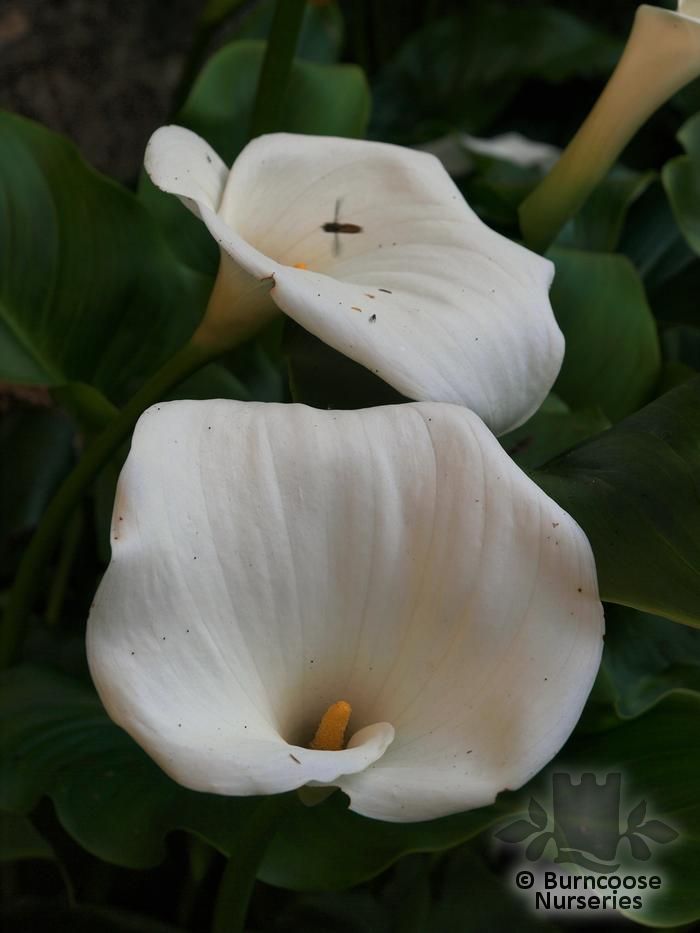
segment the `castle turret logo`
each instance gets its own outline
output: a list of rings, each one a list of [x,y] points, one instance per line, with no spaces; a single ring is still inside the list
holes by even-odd
[[[549,810],[532,797],[529,801],[528,819],[519,819],[504,827],[495,834],[498,839],[509,844],[527,844],[524,855],[532,862],[541,859],[551,842],[548,854],[558,863],[571,863],[586,870],[603,873],[616,872],[620,867],[620,854],[642,862],[651,858],[653,846],[671,843],[679,836],[675,829],[658,819],[647,817],[647,801],[641,800],[628,810],[622,804],[622,774],[610,773],[601,778],[590,772],[583,773],[577,781],[569,773],[555,772],[552,776],[552,796]],[[620,847],[623,843],[629,847],[623,852]]]

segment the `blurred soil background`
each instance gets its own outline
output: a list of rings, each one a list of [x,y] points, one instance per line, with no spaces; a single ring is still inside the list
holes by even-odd
[[[32,118],[74,139],[87,160],[98,169],[128,184],[137,176],[145,145],[153,129],[169,119],[196,32],[197,21],[206,5],[204,0],[134,0],[125,4],[109,0],[0,0],[0,106]],[[346,26],[341,58],[364,65],[373,83],[399,52],[408,37],[445,15],[467,15],[481,4],[452,0],[417,3],[406,0],[351,0],[341,3]],[[562,0],[548,5],[571,12],[619,39],[625,36],[637,4],[634,0]],[[206,52],[237,36],[237,27],[258,4],[253,0],[237,4],[232,17],[207,41]],[[580,97],[580,106],[565,108],[574,121],[583,115],[602,83],[596,79],[589,85],[566,89]],[[526,7],[546,5],[536,0],[513,0],[500,5],[521,11]],[[527,37],[523,37],[523,56],[529,53]],[[561,126],[561,136],[569,132],[569,126]]]

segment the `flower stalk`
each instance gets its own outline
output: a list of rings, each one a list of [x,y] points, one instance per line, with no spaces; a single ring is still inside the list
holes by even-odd
[[[306,4],[305,0],[278,0],[271,26],[254,102],[249,135],[250,139],[279,129],[282,106],[302,24]]]
[[[254,887],[259,866],[270,842],[291,806],[296,802],[293,794],[276,795],[262,799],[238,836],[235,850],[231,853],[220,883],[214,911],[212,933],[243,933],[250,900]]]
[[[592,192],[609,171],[633,136],[660,106],[692,80],[700,75],[700,21],[693,16],[687,0],[680,0],[678,13],[647,5],[638,7],[631,33],[621,58],[596,104],[551,171],[520,206],[520,223],[525,242],[533,250],[544,253],[565,223],[578,212]]]

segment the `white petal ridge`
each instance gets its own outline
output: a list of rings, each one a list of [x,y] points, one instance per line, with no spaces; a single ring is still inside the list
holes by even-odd
[[[339,785],[349,796],[351,809],[368,816],[391,821],[419,821],[491,803],[499,791],[520,786],[558,751],[577,721],[599,665],[603,624],[592,552],[580,528],[514,465],[479,419],[460,406],[422,403],[357,411],[325,412],[300,406],[216,401],[164,403],[147,411],[139,421],[114,503],[112,557],[87,624],[90,670],[107,710],[177,781],[199,790],[228,794],[275,793],[310,783]],[[324,711],[340,698],[353,705],[349,748],[337,753],[306,749]]]
[[[181,127],[163,127],[152,137],[145,165],[155,184],[179,197],[200,216],[220,246],[234,284],[230,293],[237,299],[241,272],[258,281],[274,283],[269,296],[277,307],[323,341],[369,369],[410,399],[453,402],[472,408],[498,435],[518,426],[538,408],[557,377],[565,345],[547,298],[554,270],[550,262],[492,231],[474,214],[438,160],[433,155],[388,144],[336,138],[274,134],[253,140],[236,159],[223,189],[221,167],[208,162],[206,144]],[[333,233],[323,228],[336,221],[357,227],[354,233]],[[216,315],[235,315],[234,301],[218,305]],[[256,314],[269,315],[269,305]]]

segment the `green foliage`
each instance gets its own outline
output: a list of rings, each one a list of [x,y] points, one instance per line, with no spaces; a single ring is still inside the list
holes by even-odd
[[[518,428],[499,438],[504,448],[520,467],[526,471],[539,467],[582,442],[608,428],[610,423],[602,412],[594,408],[571,411],[568,406],[552,393],[534,415]]]
[[[86,382],[119,400],[188,338],[199,316],[205,295],[201,278],[175,261],[147,212],[134,196],[86,166],[72,145],[57,135],[21,118],[2,113],[0,123],[3,140],[0,161],[0,378],[16,382],[57,386],[73,381]]]
[[[672,159],[663,169],[662,178],[677,224],[694,252],[700,255],[700,114],[697,114],[685,123],[678,135],[679,140],[688,154]]]
[[[530,9],[512,4],[491,2],[487,4],[471,4],[460,13],[438,19],[411,36],[379,75],[373,88],[375,100],[371,135],[381,139],[407,144],[430,139],[455,127],[479,134],[500,115],[528,78],[559,82],[582,72],[607,71],[614,63],[619,47],[616,43],[575,17],[551,6]]]
[[[631,862],[627,839],[619,852],[633,870],[663,875],[663,891],[628,919],[652,926],[689,925],[700,916],[700,810],[697,794],[700,676],[700,465],[700,193],[700,113],[677,134],[684,150],[656,175],[661,159],[638,146],[630,156],[633,169],[618,165],[560,235],[551,254],[557,269],[551,300],[568,345],[564,365],[551,395],[526,424],[500,439],[506,451],[581,524],[593,546],[606,609],[607,639],[600,674],[579,726],[554,763],[519,792],[505,792],[490,807],[420,824],[385,824],[353,814],[339,791],[311,809],[293,798],[262,863],[261,879],[295,894],[275,893],[250,928],[339,931],[558,929],[524,909],[494,835],[515,822],[522,857],[528,843],[523,826],[544,826],[552,770],[622,772],[626,812],[669,825],[678,836],[654,847],[652,862]],[[0,421],[0,572],[9,581],[23,537],[35,526],[83,441],[109,423],[122,402],[189,337],[199,318],[218,262],[217,246],[204,227],[172,196],[161,193],[143,176],[137,196],[91,169],[67,140],[19,116],[0,115],[0,380],[50,388],[54,407],[11,406]],[[170,903],[162,918],[116,907],[137,870],[173,868],[210,903],[223,856],[246,853],[261,813],[259,798],[230,798],[191,791],[174,783],[105,713],[86,677],[82,641],[89,591],[109,557],[108,526],[122,449],[113,457],[76,525],[80,548],[70,531],[50,588],[68,606],[56,626],[34,618],[25,656],[47,666],[20,666],[0,676],[0,858],[12,901],[0,910],[0,924],[11,933],[36,929],[168,933],[208,926],[211,902],[201,923]],[[593,93],[621,50],[619,42],[553,3],[437,4],[405,14],[419,28],[409,32],[398,16],[363,1],[346,6],[347,30],[336,3],[308,4],[290,79],[285,87],[281,131],[362,137],[371,111],[367,82],[360,68],[337,60],[377,63],[371,136],[413,145],[455,129],[490,135],[512,129],[559,143],[574,110],[572,92]],[[289,400],[290,395],[316,407],[353,408],[404,401],[395,391],[291,322],[278,321],[257,339],[190,377],[167,397]],[[246,143],[274,3],[210,0],[204,6],[186,78],[206,50],[232,33],[236,38],[210,56],[172,120],[204,136],[230,165]],[[516,236],[517,205],[541,179],[541,170],[479,156],[460,183],[473,207],[496,227]],[[63,877],[70,901],[12,897],[13,884],[41,864],[56,885]],[[678,118],[673,111],[658,128],[658,152],[666,159]],[[691,114],[697,93],[690,89],[677,104]],[[82,904],[73,904],[69,875],[73,875]],[[95,553],[89,569],[79,565],[85,552]]]
[[[700,524],[700,444],[700,376],[682,384],[591,441],[557,459],[532,475],[539,485],[577,520],[590,539],[596,560],[602,598],[693,625],[700,625],[700,540],[696,532]]]
[[[229,798],[192,792],[174,783],[130,738],[109,720],[93,690],[56,673],[35,668],[14,668],[2,675],[0,746],[0,810],[23,813],[32,809],[43,795],[51,797],[64,828],[89,852],[116,864],[142,869],[163,860],[165,836],[174,829],[186,828],[224,851],[230,851],[238,824],[255,806],[255,798]]]
[[[616,166],[591,195],[579,213],[572,218],[563,229],[557,239],[557,245],[585,250],[612,252],[617,250],[628,214],[632,206],[648,188],[654,178],[653,172],[639,173],[622,166]]]
[[[552,304],[559,324],[566,338],[565,360],[553,390],[574,409],[597,406],[612,422],[632,412],[649,399],[659,375],[660,353],[656,328],[639,276],[629,261],[618,255],[556,249],[549,254],[557,267],[552,293]]]
[[[623,717],[634,717],[644,712],[673,690],[681,689],[690,690],[700,694],[700,631],[654,616],[619,606],[609,606],[606,611],[606,636],[602,670],[608,678],[617,713]]]

